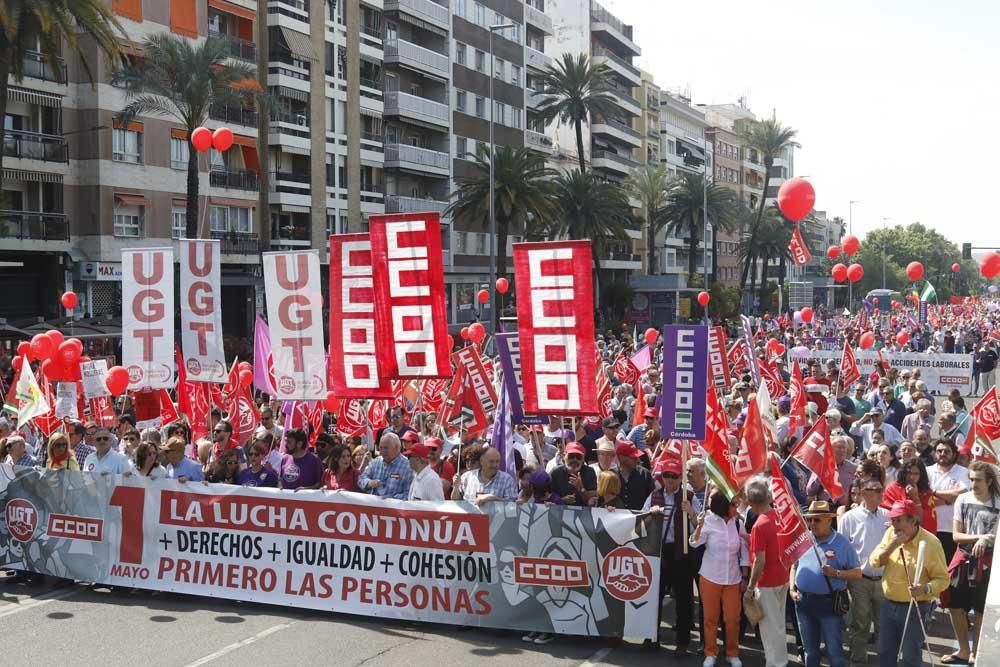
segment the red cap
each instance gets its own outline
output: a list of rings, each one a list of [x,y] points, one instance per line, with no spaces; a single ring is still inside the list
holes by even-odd
[[[412,445],[407,452],[407,456],[421,458],[430,458],[430,452],[425,444],[417,442]]]
[[[665,473],[682,474],[682,468],[680,460],[672,457],[667,458],[660,458],[654,465],[652,473],[654,477],[661,476]]]
[[[648,407],[644,412],[644,418],[650,418],[648,417],[657,418],[658,416],[658,410],[654,407]]]
[[[404,442],[409,442],[414,443],[419,442],[420,438],[418,432],[411,430],[407,430],[400,439]]]
[[[443,445],[443,441],[439,438],[434,437],[428,438],[423,443],[428,449],[432,448],[436,448],[440,451]]]
[[[586,450],[585,447],[575,442],[567,444],[564,450],[565,455],[577,454],[585,458],[586,454]]]
[[[906,516],[919,517],[921,512],[920,508],[911,500],[908,499],[904,500],[900,500],[893,503],[888,515],[890,519]]]
[[[642,452],[631,442],[626,440],[616,440],[616,454],[619,456],[625,456],[633,458],[639,458],[642,456]]]

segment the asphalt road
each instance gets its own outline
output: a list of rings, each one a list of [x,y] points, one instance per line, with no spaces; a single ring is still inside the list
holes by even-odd
[[[497,667],[535,665],[559,667],[588,667],[592,665],[659,667],[664,663],[699,666],[703,657],[693,654],[681,660],[673,658],[672,633],[666,623],[661,631],[664,648],[652,651],[638,643],[567,637],[539,647],[522,641],[519,633],[419,623],[412,623],[191,596],[77,584],[57,585],[51,578],[40,584],[7,583],[0,575],[0,634],[4,639],[4,666],[41,665],[79,665],[163,667],[246,667],[250,665],[433,665],[437,667],[463,667],[484,662]],[[938,656],[951,651],[950,629],[940,612],[933,623],[931,644]],[[747,667],[763,666],[760,648],[749,638],[740,656]],[[672,619],[672,608],[666,606],[664,619]],[[789,648],[795,650],[795,638],[788,636]],[[871,664],[877,664],[874,652],[870,656]]]

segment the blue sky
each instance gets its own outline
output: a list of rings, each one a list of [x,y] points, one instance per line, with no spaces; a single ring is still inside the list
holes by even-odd
[[[782,122],[799,130],[795,172],[811,179],[817,193],[817,208],[848,219],[848,202],[854,199],[854,232],[859,235],[888,221],[889,226],[919,221],[933,227],[953,241],[1000,247],[1000,213],[993,197],[996,168],[1000,161],[1000,84],[1000,47],[995,37],[1000,26],[1000,3],[972,2],[798,0],[679,2],[671,0],[603,0],[602,4],[635,27],[635,40],[644,51],[636,64],[653,73],[658,84],[666,89],[689,88],[695,103],[728,103],[745,94],[758,117],[775,113]]]

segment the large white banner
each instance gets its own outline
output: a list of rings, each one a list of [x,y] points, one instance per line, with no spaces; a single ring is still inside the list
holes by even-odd
[[[972,362],[972,355],[960,354],[932,354],[916,352],[903,353],[883,352],[883,356],[892,368],[915,370],[920,369],[920,379],[924,381],[931,392],[946,394],[953,388],[959,388],[965,395],[971,390]],[[811,350],[802,353],[792,350],[791,355],[801,361],[810,358],[825,361],[833,358],[839,366],[842,350]],[[864,382],[875,369],[879,354],[872,350],[856,351],[856,357],[862,372]]]
[[[215,240],[180,240],[180,297],[182,353],[188,381],[201,382],[225,383],[228,378],[224,355],[221,312],[220,242]]]
[[[320,268],[318,251],[293,251],[263,253],[263,265],[277,399],[321,400],[326,398],[326,365],[324,344]]]
[[[122,342],[123,364],[130,376],[129,389],[153,388],[171,388],[174,384],[174,270],[172,248],[149,248],[122,251]]]

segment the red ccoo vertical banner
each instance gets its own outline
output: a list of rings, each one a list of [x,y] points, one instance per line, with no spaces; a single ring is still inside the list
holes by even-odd
[[[379,367],[376,340],[376,321],[371,246],[368,234],[343,234],[330,236],[329,356],[328,385],[338,398],[389,398],[393,396],[391,380]]]
[[[592,260],[590,241],[560,241],[540,243],[520,243],[513,246],[515,277],[518,288],[517,308],[525,412],[531,414],[600,414],[596,386],[596,349],[594,333],[594,308],[591,272]]]
[[[451,376],[450,356],[451,345],[447,329],[439,213],[411,214],[378,215],[369,217],[375,301],[375,322],[379,371],[391,378],[437,378]]]

